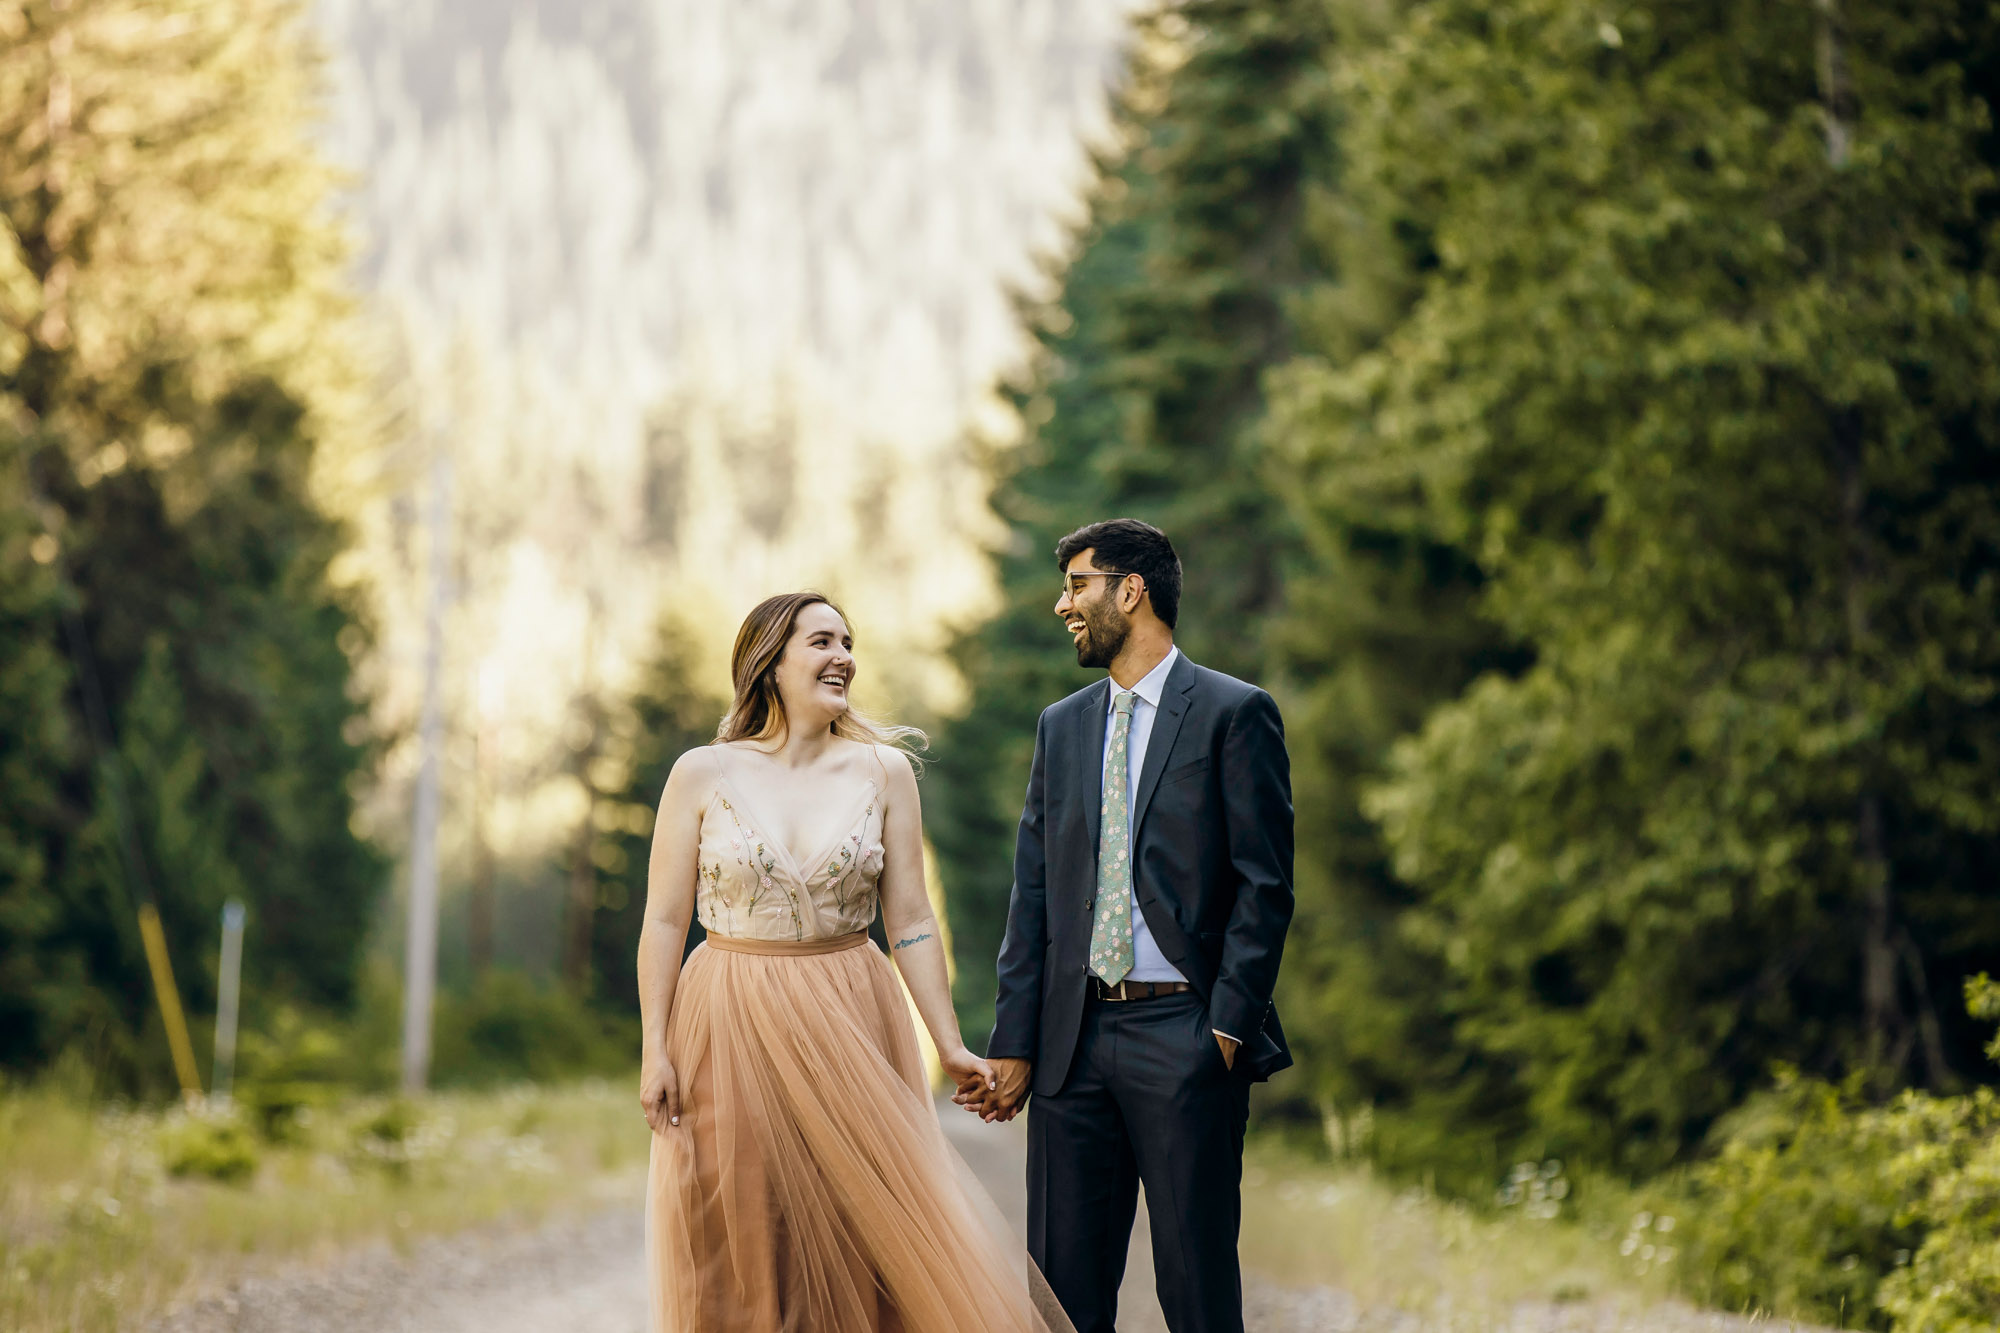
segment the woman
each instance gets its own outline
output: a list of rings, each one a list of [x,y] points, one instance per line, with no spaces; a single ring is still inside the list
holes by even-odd
[[[992,1069],[963,1045],[950,1001],[942,939],[926,893],[917,787],[910,759],[892,743],[910,732],[874,725],[848,703],[856,668],[846,620],[824,596],[803,592],[767,599],[743,623],[732,658],[735,699],[713,745],[683,754],[669,777],[657,815],[638,965],[643,1017],[642,1107],[654,1132],[648,1200],[648,1243],[655,1333],[927,1333],[974,1329],[1040,1333],[1069,1326],[988,1202],[976,1200],[939,1128],[907,1010],[885,957],[866,936],[879,901],[893,955],[948,1073],[964,1092],[992,1084]],[[681,961],[691,916],[708,930],[706,942]]]

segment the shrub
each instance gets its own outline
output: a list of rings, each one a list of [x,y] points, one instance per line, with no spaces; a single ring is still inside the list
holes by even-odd
[[[1911,1198],[1900,1218],[1924,1235],[1907,1265],[1889,1276],[1881,1288],[1880,1303],[1899,1333],[1988,1333],[2000,1325],[2000,1100],[1987,1088],[1968,1096],[1950,1099],[1913,1098],[1903,1114],[1916,1132],[1892,1170],[1893,1179]]]
[[[1907,1199],[1888,1169],[1905,1147],[1902,1125],[1894,1112],[1865,1105],[1856,1081],[1839,1087],[1785,1072],[1772,1090],[1757,1096],[1718,1127],[1719,1148],[1686,1176],[1676,1207],[1684,1217],[1681,1244],[1689,1293],[1707,1304],[1730,1309],[1770,1309],[1785,1315],[1848,1323],[1870,1317],[1879,1283],[1920,1239],[1914,1230],[1898,1221]]]
[[[466,994],[441,996],[436,1019],[434,1082],[440,1086],[486,1086],[524,1081],[547,1082],[594,1074],[636,1073],[640,1040],[636,1024],[599,1013],[560,987],[539,982],[518,972],[495,970],[483,975]]]
[[[265,1139],[275,1142],[295,1140],[309,1111],[337,1100],[349,1088],[356,1064],[349,1043],[337,1029],[287,1008],[279,1011],[265,1030],[246,1034],[244,1041],[244,1074],[235,1091],[235,1096]]]
[[[359,1138],[386,1144],[402,1144],[408,1139],[418,1123],[417,1109],[413,1103],[403,1098],[394,1098],[360,1117],[353,1126],[353,1133]]]
[[[1987,1088],[1968,1097],[1926,1104],[1927,1130],[1896,1164],[1898,1174],[1914,1197],[1907,1216],[1928,1231],[1908,1267],[1888,1277],[1880,1301],[1901,1333],[1968,1333],[2000,1327],[2000,1100]],[[2000,1022],[2000,987],[1983,974],[1966,984],[1968,1008],[1976,1019]],[[1987,1047],[1988,1056],[2000,1061],[2000,1036]]]
[[[365,1108],[348,1128],[347,1160],[353,1163],[378,1167],[397,1179],[408,1179],[412,1164],[412,1146],[422,1123],[417,1104],[397,1096],[372,1108]]]
[[[176,1176],[198,1176],[225,1182],[243,1181],[255,1173],[259,1158],[257,1143],[248,1127],[234,1116],[203,1114],[168,1119],[160,1131],[161,1161],[167,1171]]]
[[[1686,1218],[1683,1279],[1695,1298],[1730,1309],[1763,1308],[1784,1314],[1914,1333],[1968,1333],[2000,1327],[2000,1098],[1990,1088],[1953,1098],[1906,1092],[1884,1106],[1867,1103],[1857,1080],[1838,1087],[1784,1072],[1776,1085],[1718,1126],[1713,1154],[1675,1184],[1676,1203]],[[1983,975],[1967,983],[1968,1008],[1977,1019],[2000,1020],[2000,990]],[[2000,1060],[2000,1038],[1987,1051]]]

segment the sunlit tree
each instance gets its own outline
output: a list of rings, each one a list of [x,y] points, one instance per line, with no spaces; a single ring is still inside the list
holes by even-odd
[[[39,632],[0,645],[13,663],[59,655],[66,665],[71,741],[52,805],[32,825],[37,857],[16,862],[49,907],[36,932],[39,971],[101,1001],[107,1021],[80,1022],[82,1003],[32,1003],[33,1025],[8,1039],[7,1060],[30,1064],[87,1032],[109,1073],[130,1080],[161,1063],[141,1034],[151,1005],[130,917],[139,867],[157,894],[178,971],[198,1013],[209,1001],[217,900],[239,890],[251,903],[250,984],[322,1003],[344,999],[382,868],[348,828],[362,741],[347,663],[366,636],[326,575],[340,536],[311,498],[315,456],[355,429],[341,270],[347,251],[329,210],[334,179],[313,146],[318,69],[297,6],[280,0],[195,0],[167,7],[124,0],[35,0],[0,5],[0,427],[21,481],[4,494],[81,631],[71,643],[44,616]]]
[[[1699,5],[1605,13],[1539,0],[1497,5],[1443,1],[1410,6],[1389,39],[1345,70],[1350,169],[1394,200],[1429,256],[1409,311],[1375,349],[1294,374],[1290,412],[1318,426],[1305,458],[1409,497],[1420,531],[1477,562],[1480,607],[1533,664],[1489,674],[1427,719],[1371,802],[1411,896],[1397,943],[1430,961],[1428,1012],[1468,1079],[1504,1095],[1440,1114],[1445,1132],[1579,1153],[1641,1171],[1674,1157],[1783,1058],[1826,1073],[1866,1069],[1883,1083],[1942,1083],[1979,1072],[1977,1037],[1939,999],[2000,949],[1989,900],[2000,798],[1999,489],[2000,291],[1994,282],[1990,19],[1947,3],[1889,7]]]

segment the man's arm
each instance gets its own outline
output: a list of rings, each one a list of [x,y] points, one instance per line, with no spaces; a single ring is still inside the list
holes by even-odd
[[[1044,794],[1047,718],[1046,711],[1038,724],[1029,782],[1017,836],[1013,882],[1003,946],[997,963],[998,987],[994,1027],[987,1051],[987,1058],[1032,1061],[1037,1049],[1047,934]]]
[[[1221,788],[1230,860],[1237,882],[1237,895],[1226,932],[1219,972],[1210,999],[1210,1021],[1215,1030],[1249,1043],[1261,1029],[1270,1006],[1286,934],[1293,911],[1293,809],[1282,719],[1270,695],[1257,689],[1238,705],[1228,722],[1222,746]]]
[[[1017,838],[1014,874],[1006,931],[997,967],[999,981],[994,1032],[988,1044],[988,1059],[994,1072],[993,1087],[958,1093],[953,1099],[988,1121],[1012,1119],[1025,1100],[1028,1081],[1038,1046],[1042,984],[1046,959],[1046,880],[1044,800],[1045,742],[1048,715],[1046,710],[1038,724],[1030,778]]]

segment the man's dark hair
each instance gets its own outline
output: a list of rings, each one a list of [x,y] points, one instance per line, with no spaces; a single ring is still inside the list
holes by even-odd
[[[1182,582],[1182,566],[1168,537],[1156,527],[1135,519],[1121,518],[1085,525],[1062,538],[1055,549],[1059,569],[1066,570],[1071,561],[1086,550],[1092,551],[1095,565],[1104,571],[1139,575],[1144,581],[1156,615],[1171,631],[1176,625]]]

